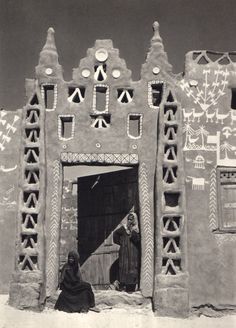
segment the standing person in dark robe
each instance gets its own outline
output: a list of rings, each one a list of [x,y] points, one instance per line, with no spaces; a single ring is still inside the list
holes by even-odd
[[[61,270],[61,274],[59,282],[59,286],[62,291],[59,296],[55,305],[55,309],[66,312],[70,313],[77,312],[81,312],[86,313],[90,309],[99,312],[95,307],[95,301],[93,292],[90,284],[82,280],[79,263],[79,254],[75,251],[70,251],[68,255],[68,260]]]
[[[127,223],[123,225],[115,231],[114,230],[113,237],[114,243],[120,245],[119,254],[119,272],[120,290],[125,290],[129,292],[135,291],[135,288],[139,281],[140,254],[140,235],[138,226],[138,222],[136,213],[130,212],[127,218]]]

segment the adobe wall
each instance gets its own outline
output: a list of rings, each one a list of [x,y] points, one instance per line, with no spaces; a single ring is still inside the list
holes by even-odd
[[[232,102],[232,88],[236,88],[236,81],[234,57],[227,54],[214,54],[204,51],[194,51],[186,55],[185,75],[179,84],[181,90],[180,94],[183,110],[183,147],[185,171],[186,197],[188,220],[188,252],[189,274],[190,306],[198,306],[206,304],[211,304],[217,307],[226,307],[230,305],[236,305],[236,282],[235,271],[236,239],[235,231],[236,223],[233,213],[232,205],[226,205],[221,213],[221,205],[223,201],[218,184],[230,181],[235,184],[236,151],[236,118],[236,111]],[[217,167],[230,167],[226,171],[232,171],[232,175],[220,176],[217,172]],[[227,206],[231,206],[231,219],[227,221],[224,212]]]
[[[0,260],[2,264],[0,268],[0,293],[8,293],[11,276],[14,269],[15,245],[15,239],[17,231],[16,226],[16,219],[18,203],[18,179],[19,157],[20,133],[20,127],[21,115],[20,111],[9,111],[1,110],[0,113],[0,182],[1,186],[0,191]]]

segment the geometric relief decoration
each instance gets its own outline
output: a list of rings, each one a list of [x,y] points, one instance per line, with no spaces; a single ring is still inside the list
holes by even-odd
[[[58,277],[58,262],[57,255],[59,235],[60,223],[59,197],[60,179],[60,161],[56,160],[53,163],[53,173],[52,190],[49,221],[50,222],[49,231],[49,242],[47,260],[46,277],[47,275],[47,291],[50,295],[56,290]]]
[[[21,228],[19,232],[20,246],[18,257],[18,266],[20,270],[27,271],[38,270],[38,238],[37,225],[41,226],[42,222],[38,222],[40,212],[39,201],[40,190],[39,186],[40,180],[40,154],[39,147],[40,127],[39,120],[40,112],[39,108],[30,108],[24,108],[25,114],[23,125],[25,127],[23,135],[24,139],[23,146],[24,144],[22,167],[22,197],[19,208],[19,212],[18,214],[21,221]],[[32,99],[31,104],[38,102],[35,95]]]
[[[178,135],[177,134],[179,129],[178,111],[180,110],[176,103],[169,101],[174,99],[170,91],[168,93],[168,100],[164,102],[163,107],[160,112],[160,119],[161,125],[159,139],[165,141],[160,144],[165,155],[159,156],[159,163],[162,164],[162,170],[158,177],[162,182],[160,188],[161,199],[159,203],[160,207],[159,211],[160,221],[158,240],[160,251],[160,265],[159,272],[163,275],[170,275],[172,276],[180,274],[185,268],[182,267],[182,256],[183,238],[184,210],[182,202],[182,198],[184,197],[183,178],[179,173],[182,156],[178,154],[178,147],[180,147]]]
[[[92,154],[80,153],[64,152],[62,153],[61,154],[61,161],[64,163],[92,163],[121,164],[138,164],[138,154],[112,154],[108,153],[102,154]]]
[[[148,173],[146,164],[142,163],[140,167],[139,173],[140,199],[140,203],[142,204],[141,209],[141,215],[142,221],[141,219],[142,241],[142,252],[141,275],[141,287],[142,295],[146,297],[151,297],[153,292],[153,264],[154,266],[153,260],[154,244],[153,225],[151,215],[151,208],[149,191],[148,186]]]

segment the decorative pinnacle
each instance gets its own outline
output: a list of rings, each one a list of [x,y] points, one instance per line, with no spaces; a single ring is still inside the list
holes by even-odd
[[[42,50],[43,51],[47,50],[52,51],[57,51],[55,43],[55,38],[54,36],[55,32],[53,28],[51,27],[50,27],[47,32],[47,37],[46,42]]]
[[[162,40],[159,33],[159,24],[156,20],[153,24],[153,29],[154,33],[153,37],[151,41],[154,42],[162,42]]]

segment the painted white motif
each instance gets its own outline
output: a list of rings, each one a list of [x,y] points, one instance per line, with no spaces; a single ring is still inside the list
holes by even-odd
[[[235,167],[236,165],[236,158],[232,158],[233,153],[235,157],[236,153],[236,147],[225,140],[222,144],[221,141],[221,137],[220,139],[221,133],[219,130],[216,135],[215,140],[213,140],[216,146],[217,156],[217,165],[220,166],[226,166]]]
[[[190,176],[187,176],[186,181],[186,182],[190,182],[191,180],[192,184],[192,190],[205,190],[205,184],[206,184],[210,183],[204,179],[206,178],[198,178]]]
[[[3,110],[1,110],[0,113],[0,130],[1,128],[0,133],[0,149],[1,151],[5,150],[6,146],[5,145],[11,141],[11,134],[14,134],[16,131],[17,130],[15,126],[16,122],[19,120],[19,116],[18,115],[14,115],[13,121],[11,123],[6,121],[8,120],[5,118],[4,118],[7,114],[7,112]],[[2,130],[1,126],[1,125],[5,127],[3,128]]]
[[[193,161],[195,169],[196,168],[201,169],[205,169],[205,160],[203,156],[201,155],[197,155],[195,159]]]
[[[211,112],[210,112],[208,108],[205,113],[206,113],[206,121],[208,124],[209,120],[212,124],[213,122],[213,118],[216,114],[215,111]]]
[[[219,113],[219,108],[216,108],[216,115],[215,113],[216,117],[216,122],[217,124],[220,120],[221,124],[224,124],[224,120],[228,117],[230,113],[225,114],[221,113]]]
[[[7,168],[3,165],[0,165],[0,171],[1,171],[5,173],[11,172],[15,170],[17,167],[17,165],[16,165],[13,167]]]
[[[15,186],[13,185],[11,185],[9,189],[2,195],[0,195],[0,205],[4,206],[9,209],[15,206],[16,205],[16,201],[14,199],[14,194]]]
[[[217,147],[208,144],[208,137],[209,133],[205,128],[204,126],[200,126],[199,129],[195,130],[191,127],[190,123],[186,123],[184,126],[183,131],[185,134],[184,150],[198,150],[215,151]]]
[[[204,111],[199,112],[198,113],[194,107],[192,110],[192,115],[193,119],[192,117],[192,122],[196,121],[195,120],[196,118],[198,123],[200,122],[200,118],[204,115]]]
[[[180,82],[180,86],[182,90],[186,93],[187,97],[192,98],[195,104],[198,104],[205,113],[211,105],[217,105],[219,98],[225,95],[225,89],[228,83],[227,79],[229,75],[229,70],[228,72],[227,67],[224,71],[219,64],[218,68],[213,71],[209,69],[204,69],[203,71],[204,81],[200,89],[199,85],[192,87],[188,84],[190,83],[184,79]],[[209,83],[209,76],[210,74],[215,76],[213,81]],[[221,82],[219,77],[222,77]]]
[[[236,129],[232,129],[231,127],[225,126],[227,127],[223,127],[222,132],[222,133],[226,138],[227,140],[232,134],[233,130],[236,130]]]
[[[229,156],[227,155],[231,152],[234,152],[236,149],[236,147],[230,144],[226,141],[224,141],[223,144],[220,145],[220,151],[224,153],[224,158],[222,159],[226,160],[229,160]]]
[[[191,111],[186,111],[186,109],[184,108],[182,108],[183,115],[184,117],[184,121],[190,122],[191,121],[191,117],[193,113],[191,109]]]

